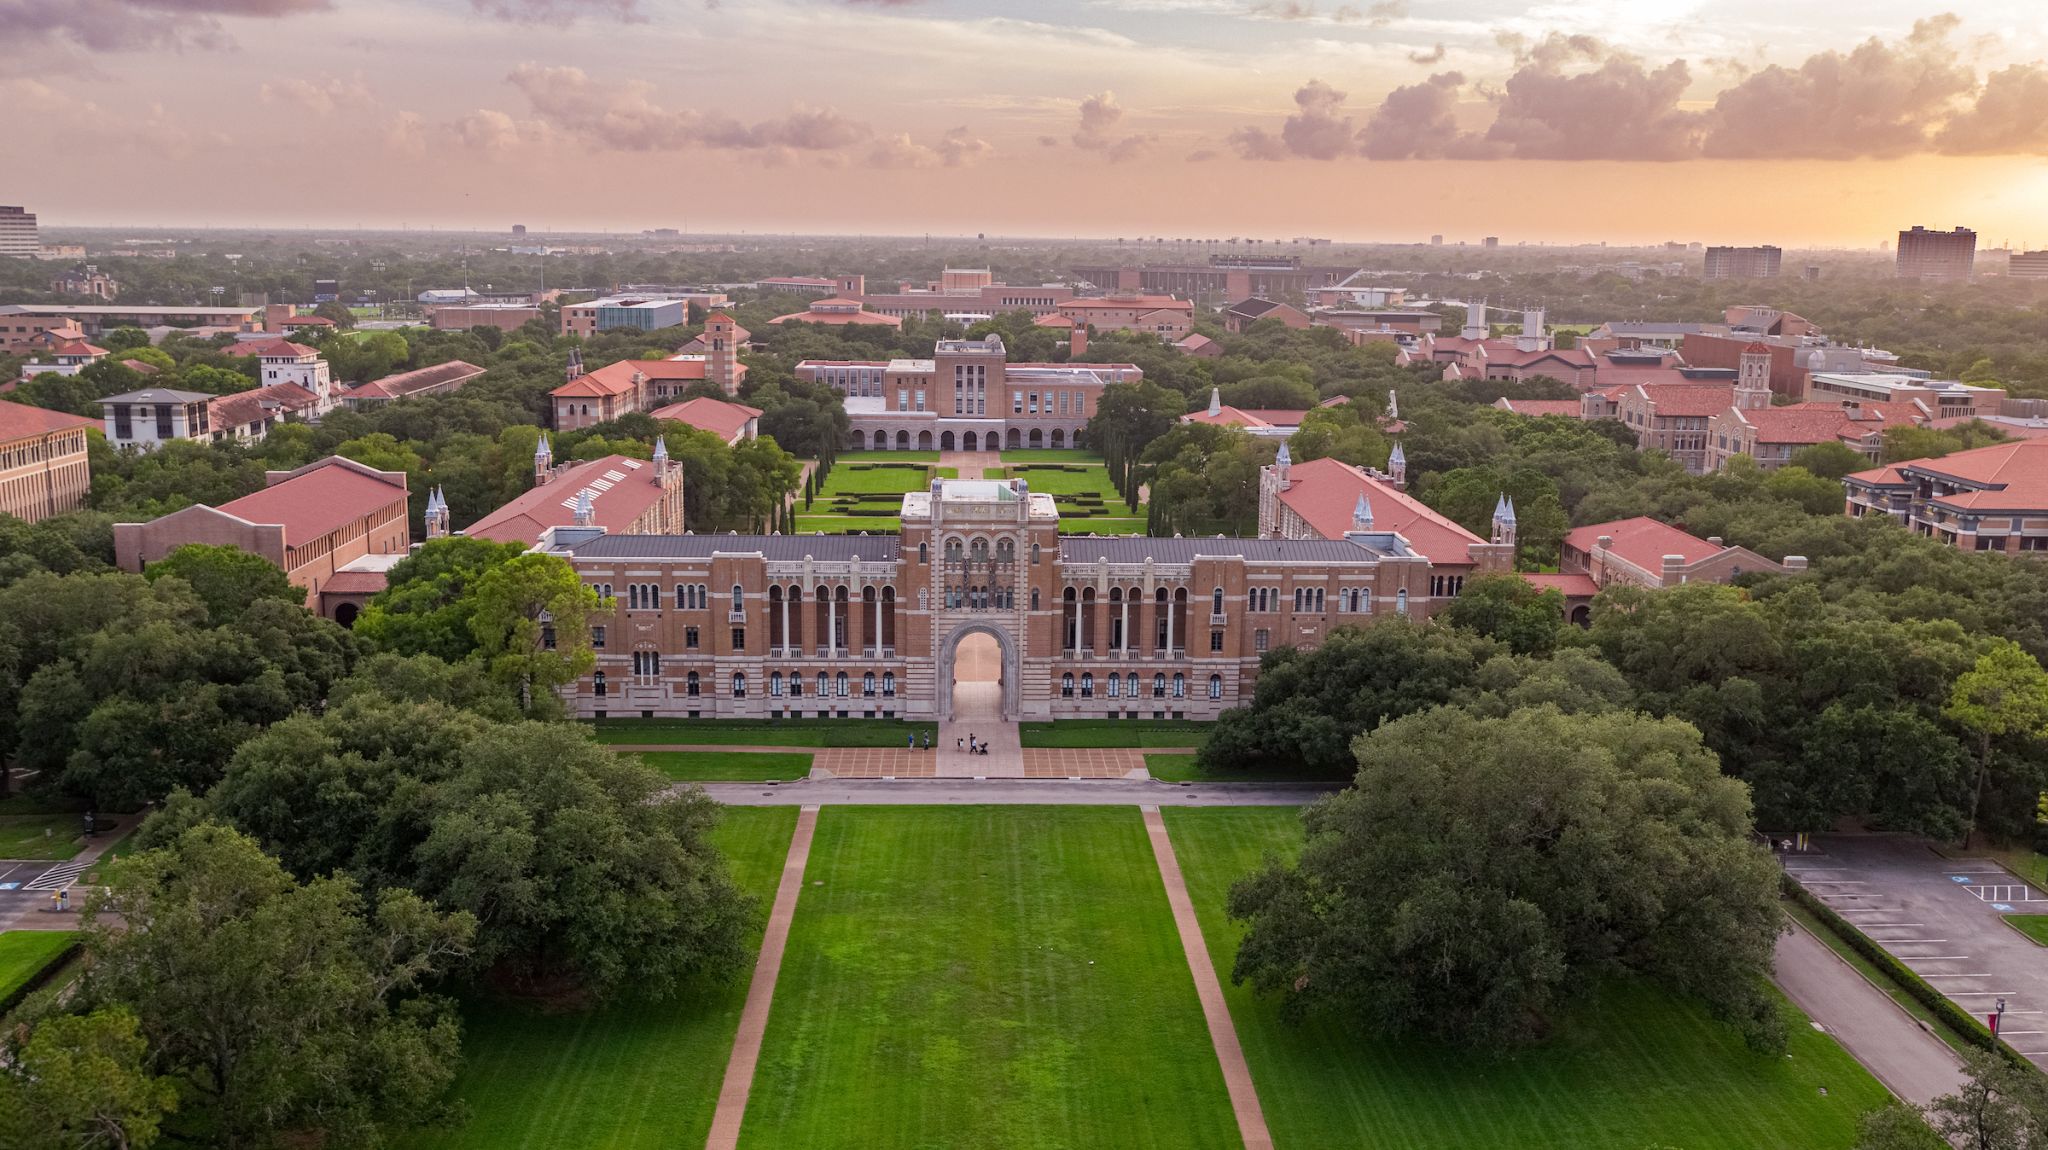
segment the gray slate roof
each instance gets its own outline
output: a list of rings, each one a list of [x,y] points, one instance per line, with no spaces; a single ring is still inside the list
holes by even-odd
[[[657,559],[709,558],[713,553],[758,553],[772,561],[801,561],[806,555],[823,562],[845,562],[857,556],[863,562],[889,563],[898,560],[900,539],[895,533],[868,536],[826,535],[605,535],[569,548],[570,552],[580,558]]]
[[[1225,537],[1154,538],[1150,537],[1067,537],[1061,539],[1060,556],[1062,562],[1086,563],[1105,561],[1115,563],[1141,563],[1148,557],[1160,563],[1189,563],[1199,556],[1240,556],[1251,561],[1306,562],[1359,562],[1373,558],[1380,547],[1369,548],[1349,540],[1277,540]],[[1376,544],[1383,537],[1388,552],[1401,553],[1396,539],[1388,533],[1373,537]]]

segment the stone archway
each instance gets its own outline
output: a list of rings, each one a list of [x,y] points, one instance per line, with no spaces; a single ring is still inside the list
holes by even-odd
[[[1019,717],[1019,689],[1020,667],[1019,648],[1016,639],[1000,627],[987,623],[971,622],[958,625],[941,643],[937,671],[937,718],[944,723],[953,719],[956,664],[962,640],[977,635],[992,637],[998,648],[1001,719],[1009,723]]]

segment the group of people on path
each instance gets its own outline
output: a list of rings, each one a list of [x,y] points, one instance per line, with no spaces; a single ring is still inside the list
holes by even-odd
[[[976,736],[970,733],[964,739],[956,738],[956,750],[969,754],[988,755],[988,744],[984,741],[978,741]],[[923,743],[920,749],[919,735],[914,733],[906,736],[907,751],[914,752],[921,750],[930,751],[931,734],[928,730],[922,734]]]

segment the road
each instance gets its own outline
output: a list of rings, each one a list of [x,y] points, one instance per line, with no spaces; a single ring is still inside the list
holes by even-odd
[[[1797,925],[1778,940],[1774,979],[1799,1008],[1821,1025],[1894,1094],[1916,1105],[1924,1105],[1938,1097],[1955,1091],[1964,1083],[1959,1059],[1945,1043],[1925,1031],[1907,1013],[1823,943]]]
[[[1312,802],[1337,789],[1329,785],[1245,783],[1178,784],[1147,780],[910,779],[898,780],[834,780],[801,780],[778,784],[744,783],[707,783],[702,790],[721,803],[743,806],[857,804],[922,805],[973,804],[1224,806],[1299,806]]]

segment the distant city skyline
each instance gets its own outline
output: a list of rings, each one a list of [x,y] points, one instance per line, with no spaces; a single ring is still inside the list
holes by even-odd
[[[1409,0],[1041,0],[1023,18],[993,0],[491,0],[178,0],[19,0],[0,12],[0,100],[16,113],[0,141],[0,199],[40,213],[44,226],[442,228],[786,233],[1323,236],[1362,243],[1449,240],[1664,242],[1875,248],[1905,226],[1974,227],[1986,244],[2048,244],[2048,32],[2027,0],[1981,0],[1944,9],[1898,0],[1787,6],[1754,0],[1600,0],[1572,5],[1492,0],[1422,6]]]

